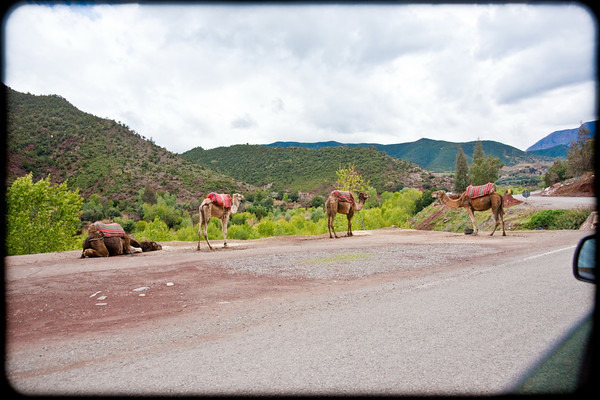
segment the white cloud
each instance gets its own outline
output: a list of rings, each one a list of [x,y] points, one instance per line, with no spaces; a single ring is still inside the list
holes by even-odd
[[[512,5],[298,5],[256,6],[174,5],[19,6],[8,17],[5,26],[5,84],[21,92],[61,95],[83,111],[123,122],[142,135],[177,153],[199,146],[206,148],[243,143],[268,143],[279,140],[400,143],[424,137],[454,141],[493,139],[524,149],[554,130],[576,127],[580,122],[595,119],[595,20],[583,8],[572,5],[550,6]]]

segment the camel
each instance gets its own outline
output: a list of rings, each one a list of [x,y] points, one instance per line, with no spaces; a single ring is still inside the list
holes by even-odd
[[[105,257],[126,254],[132,254],[135,252],[143,252],[161,250],[163,246],[153,241],[138,241],[131,236],[126,234],[119,236],[105,236],[96,223],[93,223],[88,229],[88,235],[83,244],[83,249],[81,258],[90,257]],[[140,250],[134,249],[132,247],[140,248]]]
[[[199,214],[200,216],[198,232],[198,240],[197,251],[201,249],[200,245],[202,233],[204,236],[207,244],[210,250],[214,250],[209,242],[207,232],[208,223],[211,218],[217,218],[221,220],[222,229],[224,241],[224,248],[228,248],[227,239],[227,227],[230,215],[236,213],[241,202],[244,198],[244,196],[238,193],[233,194],[232,199],[227,195],[210,193],[202,202],[199,208]],[[221,199],[226,197],[229,199],[230,207],[225,204],[220,203],[217,199]]]
[[[348,222],[347,236],[349,237],[353,236],[351,225],[351,221],[355,212],[359,211],[363,208],[365,201],[369,198],[368,194],[361,192],[359,194],[359,199],[356,203],[351,193],[334,190],[328,197],[326,201],[325,206],[328,222],[329,238],[337,237],[334,227],[334,220],[337,213],[346,214]]]
[[[88,235],[83,244],[83,249],[81,258],[90,257],[105,257],[126,254],[133,254],[133,250],[131,247],[131,240],[127,235],[121,236],[115,236],[105,237],[96,224],[91,224],[88,230]]]
[[[473,226],[473,234],[477,236],[478,230],[474,215],[474,211],[485,211],[491,209],[495,219],[495,223],[494,228],[490,235],[492,236],[501,222],[502,226],[503,236],[506,236],[503,216],[505,212],[503,208],[503,196],[496,192],[493,192],[477,198],[471,198],[467,196],[467,192],[462,193],[457,199],[451,199],[444,190],[439,190],[432,193],[432,197],[437,198],[440,203],[452,208],[465,208],[467,211]]]

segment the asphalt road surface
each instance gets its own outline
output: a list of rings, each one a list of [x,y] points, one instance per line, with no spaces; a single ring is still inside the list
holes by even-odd
[[[533,192],[529,197],[525,198],[520,194],[512,196],[519,201],[524,201],[523,207],[527,206],[535,208],[550,209],[563,209],[586,208],[591,208],[596,209],[596,197],[577,197],[555,196],[541,196],[539,192]]]
[[[574,325],[592,311],[595,286],[573,279],[571,265],[575,245],[588,231],[510,231],[506,237],[392,229],[382,229],[335,240],[324,235],[313,237],[283,237],[252,241],[232,241],[229,249],[194,251],[195,243],[166,243],[162,251],[101,259],[79,259],[79,251],[5,258],[7,340],[6,375],[9,385],[20,394],[185,395],[240,394],[337,394],[474,395],[507,393]]]

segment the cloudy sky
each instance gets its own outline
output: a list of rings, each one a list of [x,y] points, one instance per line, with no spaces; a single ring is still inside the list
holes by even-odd
[[[70,5],[20,5],[4,16],[4,84],[17,91],[39,95],[58,94],[83,111],[120,122],[159,145],[179,154],[200,145],[205,149],[242,143],[265,144],[277,141],[320,141],[402,143],[427,138],[452,141],[497,140],[524,150],[554,130],[579,127],[580,123],[596,119],[596,22],[593,14],[578,5],[438,5],[368,5],[323,5],[307,3],[292,5],[173,4],[123,4],[88,6]]]

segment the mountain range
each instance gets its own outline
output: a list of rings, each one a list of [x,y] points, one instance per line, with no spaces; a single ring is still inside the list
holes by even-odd
[[[455,166],[459,145],[465,154],[466,158],[471,161],[476,141],[464,142],[460,143],[422,138],[413,142],[386,145],[373,143],[345,144],[331,141],[310,143],[296,142],[276,142],[266,145],[272,147],[289,147],[319,149],[329,147],[372,147],[393,157],[410,161],[429,171],[453,173]],[[498,158],[507,166],[517,165],[523,163],[551,162],[553,158],[562,156],[550,156],[523,151],[514,147],[496,141],[482,140],[482,145],[485,153]]]
[[[559,154],[562,156],[566,157],[568,148],[572,141],[577,139],[578,132],[581,130],[587,131],[590,137],[595,137],[596,129],[596,121],[584,122],[579,128],[568,129],[556,131],[551,133],[531,146],[525,151],[530,152],[535,152],[538,154],[552,155]]]
[[[51,175],[51,181],[59,183],[67,181],[70,188],[78,188],[84,197],[96,193],[116,201],[130,201],[148,186],[156,191],[169,191],[182,201],[193,202],[210,191],[228,192],[253,190],[262,187],[274,190],[326,194],[336,180],[336,171],[351,164],[380,192],[397,190],[403,187],[424,188],[449,185],[459,145],[470,161],[475,142],[456,143],[422,138],[415,142],[386,145],[373,143],[345,144],[334,142],[305,143],[295,142],[278,142],[267,145],[237,145],[204,150],[200,146],[181,154],[170,152],[121,123],[91,115],[76,108],[65,99],[57,95],[39,96],[21,93],[4,86],[5,91],[7,136],[6,141],[6,180],[8,185],[16,178],[31,172],[35,180]],[[523,151],[496,141],[482,141],[485,153],[499,158],[507,165],[526,163],[544,163],[548,166],[555,158]]]

